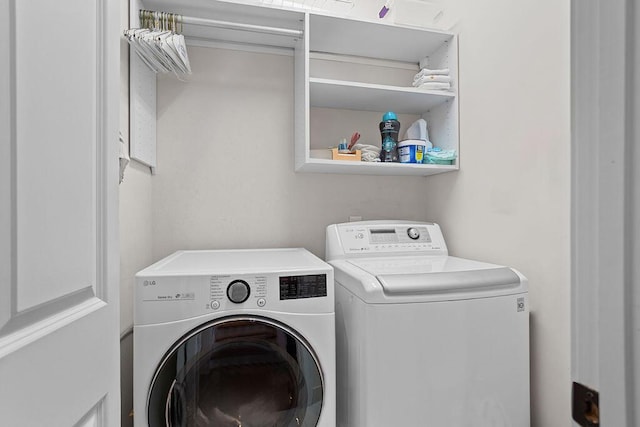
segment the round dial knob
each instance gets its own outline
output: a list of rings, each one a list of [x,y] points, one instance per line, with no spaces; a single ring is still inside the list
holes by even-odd
[[[227,290],[227,295],[230,301],[234,303],[239,304],[245,302],[249,298],[250,292],[250,288],[247,282],[240,280],[234,280],[228,285]]]
[[[420,233],[418,229],[412,227],[407,230],[407,233],[410,238],[414,240],[418,239],[420,237]]]

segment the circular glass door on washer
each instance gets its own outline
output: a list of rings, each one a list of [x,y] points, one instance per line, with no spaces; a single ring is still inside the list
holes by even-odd
[[[317,359],[303,338],[289,327],[274,321],[256,316],[245,316],[218,319],[186,334],[167,354],[155,375],[149,396],[149,426],[191,427],[316,427],[320,415],[323,398],[322,376]]]

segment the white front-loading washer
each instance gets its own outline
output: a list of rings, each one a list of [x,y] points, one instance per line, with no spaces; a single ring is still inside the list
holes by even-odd
[[[136,274],[134,317],[134,423],[136,427],[275,427],[335,427],[335,354],[334,277],[330,266],[304,249],[262,249],[258,250],[196,251],[179,251]]]
[[[527,279],[515,270],[502,266],[448,256],[447,247],[438,224],[395,221],[369,221],[332,225],[327,228],[327,260],[333,266],[336,281],[337,427],[437,426],[442,427],[529,427],[529,319]]]

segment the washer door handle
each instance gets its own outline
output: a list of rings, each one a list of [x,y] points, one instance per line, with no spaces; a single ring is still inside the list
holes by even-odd
[[[167,397],[165,419],[169,420],[170,426],[181,427],[187,427],[184,419],[187,409],[187,404],[185,395],[181,385],[174,380],[172,384]]]

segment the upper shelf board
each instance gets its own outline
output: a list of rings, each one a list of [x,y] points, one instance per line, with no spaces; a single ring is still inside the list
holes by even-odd
[[[427,91],[409,87],[400,87],[315,78],[309,78],[311,107],[319,107],[369,111],[391,111],[404,114],[423,114],[436,106],[452,100],[456,97],[453,92],[439,91]]]
[[[418,63],[424,58],[441,47],[446,43],[453,42],[454,34],[433,30],[427,30],[390,25],[382,23],[344,18],[337,19],[333,17],[313,14],[309,16],[310,32],[310,51],[325,52],[407,62]]]

